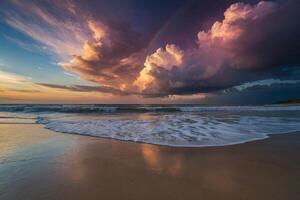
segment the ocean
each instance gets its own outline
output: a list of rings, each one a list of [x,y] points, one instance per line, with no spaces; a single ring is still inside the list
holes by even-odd
[[[128,141],[170,146],[179,147],[191,147],[220,146],[236,144],[267,138],[269,134],[290,133],[300,131],[300,106],[280,106],[276,105],[256,106],[210,106],[188,105],[0,105],[0,124],[33,123],[41,124],[47,129],[62,133],[77,134],[102,138],[107,138]]]

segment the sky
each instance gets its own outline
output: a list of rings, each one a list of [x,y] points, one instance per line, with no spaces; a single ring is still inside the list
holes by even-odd
[[[267,104],[279,101],[300,98],[300,0],[277,0],[269,1],[247,0],[126,0],[13,0],[0,0],[0,103],[60,103],[139,104],[188,103],[207,104],[236,104],[240,105],[257,104]]]

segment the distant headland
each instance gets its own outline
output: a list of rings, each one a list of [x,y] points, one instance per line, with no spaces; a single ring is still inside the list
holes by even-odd
[[[291,100],[281,101],[276,102],[273,104],[300,104],[300,99],[289,99]]]

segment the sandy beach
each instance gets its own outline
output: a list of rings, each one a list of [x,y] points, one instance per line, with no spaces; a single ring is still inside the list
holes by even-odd
[[[58,133],[45,129],[42,125],[30,124],[0,124],[0,200],[30,199],[124,199],[170,199],[241,200],[269,200],[295,200],[300,199],[300,155],[300,133],[290,134],[273,135],[268,139],[230,146],[220,147],[194,148],[176,148],[96,138],[86,136]]]

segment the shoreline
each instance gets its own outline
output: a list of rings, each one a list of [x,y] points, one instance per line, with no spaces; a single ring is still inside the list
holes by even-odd
[[[205,199],[238,200],[242,199],[251,200],[265,200],[269,199],[276,200],[296,200],[300,198],[299,188],[300,170],[300,133],[278,134],[271,135],[268,139],[254,141],[241,144],[226,146],[193,148],[187,147],[176,148],[172,147],[121,141],[110,139],[90,137],[72,134],[64,134],[51,131],[38,124],[0,124],[0,200],[23,199],[102,199],[121,199],[125,197],[129,199],[143,199],[147,200],[158,199]]]

